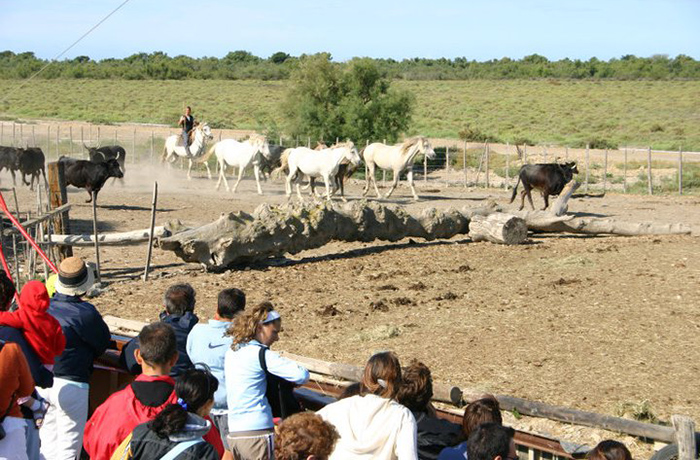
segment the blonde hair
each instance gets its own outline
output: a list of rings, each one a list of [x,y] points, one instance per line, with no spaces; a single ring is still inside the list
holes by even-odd
[[[235,349],[241,345],[247,343],[256,338],[257,329],[263,320],[267,317],[268,313],[274,310],[272,303],[268,301],[264,301],[252,308],[235,317],[232,324],[228,329],[226,334],[233,337],[232,348]]]

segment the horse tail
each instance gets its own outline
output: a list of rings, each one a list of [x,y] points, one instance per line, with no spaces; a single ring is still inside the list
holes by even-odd
[[[195,160],[200,163],[204,163],[208,161],[208,160],[215,151],[218,144],[219,143],[214,143],[205,154]],[[218,159],[217,157],[217,161],[218,163]]]
[[[272,171],[271,176],[275,179],[279,179],[282,173],[288,174],[289,169],[288,162],[288,158],[290,153],[292,149],[290,148],[284,150],[280,156],[280,166]]]

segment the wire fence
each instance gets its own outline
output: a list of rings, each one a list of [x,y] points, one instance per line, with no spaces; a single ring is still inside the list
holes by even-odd
[[[700,189],[700,152],[665,151],[634,147],[604,150],[587,148],[577,149],[553,145],[525,146],[466,142],[455,139],[431,139],[436,155],[434,159],[418,158],[413,167],[414,179],[419,186],[510,188],[515,185],[520,167],[525,164],[576,161],[579,173],[578,178],[585,193],[615,191],[623,193],[697,193]],[[121,144],[127,151],[126,164],[160,162],[165,140],[168,136],[180,134],[178,129],[163,126],[97,125],[82,123],[36,123],[0,122],[0,145],[19,147],[41,147],[48,161],[56,161],[61,155],[87,159],[87,147]],[[308,136],[292,138],[283,136],[268,141],[286,147],[307,146],[313,148],[319,142]],[[244,139],[251,131],[215,129],[214,142],[227,138]],[[377,179],[387,182],[393,179],[391,172],[377,171]],[[359,149],[372,142],[386,142],[382,140],[366,140],[355,144]],[[364,179],[364,168],[359,168],[354,177]]]

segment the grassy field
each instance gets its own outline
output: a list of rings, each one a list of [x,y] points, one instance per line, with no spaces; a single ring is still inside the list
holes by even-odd
[[[497,141],[582,146],[587,142],[611,145],[650,146],[655,149],[679,149],[700,151],[700,81],[655,82],[645,81],[482,81],[395,81],[396,87],[414,92],[417,102],[413,125],[409,134],[454,138],[465,128]],[[192,105],[197,116],[216,127],[261,130],[275,125],[283,131],[283,121],[279,108],[286,91],[287,81],[193,81],[36,80],[12,94],[0,108],[0,116],[6,119],[31,118],[48,118],[106,123],[117,122],[174,123],[185,104]],[[0,93],[6,94],[21,81],[0,81]]]

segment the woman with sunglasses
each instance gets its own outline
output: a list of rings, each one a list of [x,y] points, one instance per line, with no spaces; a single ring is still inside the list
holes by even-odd
[[[186,371],[176,380],[175,389],[178,403],[168,405],[151,421],[138,425],[113,454],[112,460],[143,459],[180,460],[189,459],[220,460],[216,447],[204,440],[213,425],[207,418],[214,403],[214,394],[218,387],[218,381],[205,366],[205,369],[195,368]],[[221,442],[217,432],[215,440]]]
[[[224,367],[229,417],[228,422],[229,433],[227,437],[228,446],[236,460],[273,460],[273,419],[272,410],[266,396],[268,373],[297,385],[305,383],[309,378],[309,372],[292,361],[284,358],[268,349],[278,339],[281,328],[281,317],[270,302],[264,302],[236,317],[232,326],[227,333],[233,337],[232,346],[226,353]],[[263,369],[262,356],[267,370]]]

